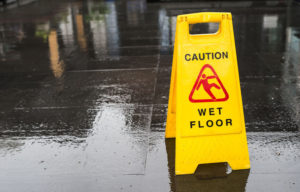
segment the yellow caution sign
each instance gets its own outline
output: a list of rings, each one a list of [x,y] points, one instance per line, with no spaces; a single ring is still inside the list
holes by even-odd
[[[235,46],[232,22],[232,17],[230,13],[201,13],[182,15],[178,15],[177,20],[174,51],[172,69],[170,90],[168,112],[166,130],[166,138],[176,137],[176,147],[175,170],[177,175],[194,173],[199,164],[203,164],[223,162],[227,162],[233,170],[244,169],[249,169],[250,167],[244,118]],[[217,33],[211,34],[205,34],[191,35],[189,31],[189,25],[199,23],[212,23],[210,22],[219,23],[219,29]]]

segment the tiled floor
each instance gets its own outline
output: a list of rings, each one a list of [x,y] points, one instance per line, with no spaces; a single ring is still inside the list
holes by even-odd
[[[190,2],[178,1],[148,2],[144,0],[95,1],[21,0],[16,3],[0,6],[0,192],[29,191],[161,191],[252,191],[300,191],[300,136],[299,132],[300,104],[300,7],[299,1],[194,1]],[[232,11],[239,68],[251,165],[251,171],[236,171],[207,180],[194,176],[174,176],[174,139],[165,140],[164,135],[175,29],[177,15],[204,11]]]

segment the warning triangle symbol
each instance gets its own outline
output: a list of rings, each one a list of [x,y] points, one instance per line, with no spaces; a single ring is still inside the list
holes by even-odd
[[[224,101],[228,100],[229,96],[220,79],[215,71],[211,65],[207,64],[202,67],[194,85],[189,96],[189,98],[190,102],[194,103],[203,102],[215,102]]]

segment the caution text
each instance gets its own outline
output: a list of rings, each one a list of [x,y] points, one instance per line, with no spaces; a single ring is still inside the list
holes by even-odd
[[[209,60],[213,60],[217,59],[215,60],[224,59],[228,59],[228,53],[227,51],[225,52],[213,52],[201,53],[197,53],[185,54],[185,60],[188,61],[192,61]]]

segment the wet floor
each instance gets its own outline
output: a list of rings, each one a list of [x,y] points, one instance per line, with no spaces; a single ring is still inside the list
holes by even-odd
[[[144,0],[110,1],[76,1],[20,0],[16,3],[0,7],[0,191],[70,191],[74,192],[87,191],[219,191],[271,191],[300,191],[300,21],[300,1],[241,1],[169,2],[148,2]],[[176,20],[176,15],[202,11],[230,11],[233,15],[234,27],[251,165],[251,170],[237,171],[232,172],[224,166],[220,168],[210,167],[207,172],[217,174],[203,180],[203,175],[174,176],[174,139],[164,140],[164,134]],[[206,31],[214,30],[214,26],[206,25]]]

